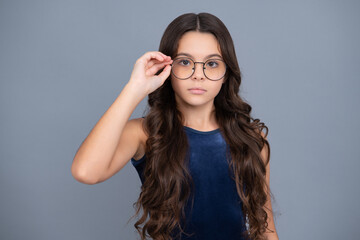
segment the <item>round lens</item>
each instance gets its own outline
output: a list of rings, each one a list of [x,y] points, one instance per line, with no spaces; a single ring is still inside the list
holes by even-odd
[[[219,59],[210,59],[206,61],[205,66],[204,72],[207,78],[208,78],[211,80],[219,80],[225,75],[226,69],[226,67],[225,62]]]
[[[194,64],[192,60],[188,58],[178,58],[173,61],[172,67],[172,71],[175,76],[180,79],[185,79],[189,78],[192,74],[193,72]]]

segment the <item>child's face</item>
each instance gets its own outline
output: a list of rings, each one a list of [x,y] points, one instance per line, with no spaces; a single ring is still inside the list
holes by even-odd
[[[225,79],[224,77],[217,81],[213,81],[206,78],[202,69],[203,65],[199,63],[195,63],[195,71],[190,78],[183,80],[179,79],[172,74],[171,75],[171,83],[175,93],[176,102],[181,105],[186,105],[199,106],[209,104],[213,105],[213,101],[219,92]],[[186,56],[178,54],[183,53],[189,54],[193,57],[189,57],[195,62],[205,62],[206,60],[211,58],[222,59],[222,56],[220,52],[220,47],[217,40],[213,34],[191,31],[186,33],[180,38],[177,53],[174,59],[178,56],[187,57]],[[205,89],[206,91],[201,94],[196,94],[188,89],[198,87]],[[211,54],[218,54],[219,56],[204,58]]]

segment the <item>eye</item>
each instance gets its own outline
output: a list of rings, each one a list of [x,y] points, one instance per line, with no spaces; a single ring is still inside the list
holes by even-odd
[[[212,61],[208,61],[206,65],[212,68],[218,67],[219,65],[218,61],[214,60],[210,60]]]
[[[179,60],[179,64],[182,65],[186,66],[190,64],[190,61],[187,59],[181,59],[183,60]]]

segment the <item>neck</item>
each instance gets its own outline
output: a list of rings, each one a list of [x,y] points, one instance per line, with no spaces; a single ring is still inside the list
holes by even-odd
[[[217,129],[218,127],[215,114],[215,107],[212,101],[211,103],[204,105],[200,106],[180,105],[179,104],[179,109],[182,113],[184,117],[184,120],[183,125],[189,127],[205,131],[210,130]]]

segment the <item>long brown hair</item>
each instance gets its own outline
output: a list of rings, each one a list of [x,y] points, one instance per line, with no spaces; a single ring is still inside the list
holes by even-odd
[[[225,81],[219,93],[214,100],[216,120],[222,133],[229,147],[230,153],[226,157],[231,159],[229,167],[234,173],[233,179],[236,183],[237,191],[243,203],[243,211],[246,217],[246,229],[244,237],[254,240],[262,240],[267,227],[268,216],[265,207],[270,189],[266,182],[266,167],[270,159],[270,147],[268,141],[261,136],[262,129],[266,129],[265,138],[268,133],[268,129],[263,122],[250,116],[251,106],[243,100],[238,94],[241,81],[241,74],[238,64],[232,39],[226,27],[220,19],[210,13],[187,13],[176,18],[167,27],[160,42],[159,51],[174,58],[177,51],[179,39],[186,31],[195,31],[212,33],[218,40],[223,58],[228,67],[225,77]],[[181,224],[185,217],[184,208],[191,194],[194,184],[187,165],[189,158],[187,152],[189,147],[186,134],[183,128],[184,117],[177,107],[173,89],[169,77],[162,86],[148,95],[148,113],[144,116],[143,127],[148,137],[145,150],[146,160],[144,171],[145,177],[138,200],[134,204],[136,210],[135,217],[143,208],[143,213],[141,217],[134,225],[143,240],[149,236],[155,240],[170,240],[175,229],[179,229],[183,232]],[[268,156],[264,164],[260,152],[266,143]]]

